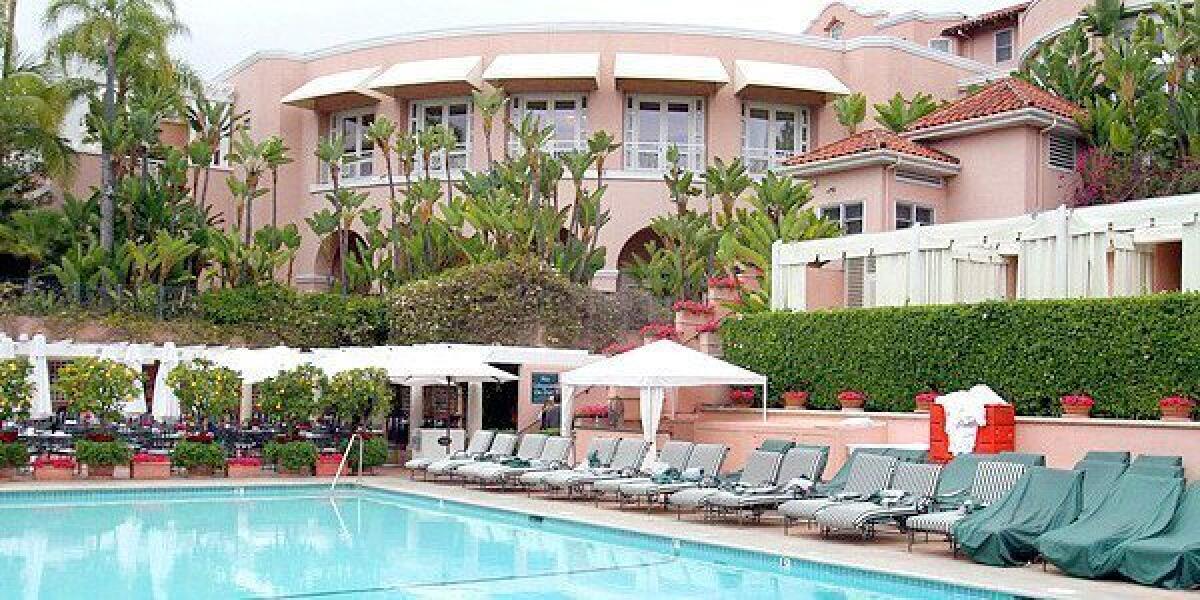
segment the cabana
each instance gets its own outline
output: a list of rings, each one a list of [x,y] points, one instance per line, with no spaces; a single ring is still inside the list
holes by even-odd
[[[688,387],[724,385],[751,386],[761,387],[765,400],[768,389],[767,377],[668,340],[661,340],[562,374],[562,435],[571,436],[574,394],[579,388],[595,386],[616,387],[635,387],[640,389],[640,412],[645,440],[654,446],[667,390]],[[767,408],[764,400],[763,420],[767,420]]]

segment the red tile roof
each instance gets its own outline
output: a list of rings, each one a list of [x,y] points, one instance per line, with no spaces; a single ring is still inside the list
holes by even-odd
[[[784,164],[791,166],[801,165],[880,150],[884,150],[952,164],[959,164],[958,159],[914,141],[906,139],[890,131],[874,129],[856,134],[789,159]]]
[[[967,20],[943,30],[942,35],[947,36],[964,36],[978,30],[1003,24],[1008,21],[1016,18],[1030,6],[1031,2],[1025,2],[982,14],[972,19]]]
[[[953,102],[914,122],[908,128],[909,132],[947,124],[961,122],[1022,109],[1035,108],[1070,119],[1082,112],[1082,108],[1067,100],[1023,80],[1014,78],[1006,78],[991,83],[968,96]]]

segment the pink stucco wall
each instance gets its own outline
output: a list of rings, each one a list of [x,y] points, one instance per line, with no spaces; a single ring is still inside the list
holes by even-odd
[[[1076,20],[1084,8],[1092,4],[1092,0],[1035,0],[1020,16],[1018,31],[1018,57],[1028,56],[1036,45],[1067,27]]]

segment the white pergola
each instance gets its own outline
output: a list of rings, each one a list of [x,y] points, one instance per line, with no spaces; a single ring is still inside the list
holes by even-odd
[[[1200,193],[1073,209],[1062,206],[1055,210],[1011,218],[962,222],[775,245],[772,263],[772,308],[779,310],[806,310],[809,268],[826,262],[859,259],[873,259],[875,276],[863,299],[868,306],[963,303],[1005,298],[1010,268],[1015,258],[1016,297],[1030,299],[1134,296],[1152,292],[1153,245],[1165,242],[1182,242],[1181,290],[1200,291]]]
[[[767,419],[766,397],[768,390],[766,377],[669,340],[661,340],[565,373],[561,377],[562,388],[561,433],[565,436],[571,436],[574,396],[577,389],[595,386],[640,388],[639,412],[645,440],[654,446],[668,389],[703,386],[732,385],[761,387],[763,394],[763,421]]]

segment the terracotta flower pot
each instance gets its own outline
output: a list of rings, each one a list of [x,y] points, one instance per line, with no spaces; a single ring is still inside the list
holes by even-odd
[[[14,467],[7,467],[3,468],[0,468],[0,481],[7,481],[15,479],[17,476],[17,469]]]
[[[87,476],[89,479],[94,478],[113,478],[115,469],[115,466],[111,465],[87,465]]]
[[[131,478],[138,480],[157,480],[168,479],[172,476],[171,469],[171,464],[168,462],[136,462],[131,464]]]
[[[39,467],[34,469],[34,479],[37,481],[68,481],[73,479],[74,475],[74,469],[66,468],[44,467]]]
[[[339,462],[332,462],[318,461],[316,465],[316,471],[315,475],[318,477],[332,477],[338,472]],[[346,471],[350,471],[348,467]]]
[[[865,405],[865,398],[859,398],[855,399],[838,400],[842,411],[862,411]]]
[[[915,403],[915,408],[914,412],[919,413],[929,413],[933,404],[936,400],[938,394],[931,392],[923,392],[918,394],[914,397]]]
[[[17,431],[13,430],[8,430],[4,431],[0,431],[0,443],[13,443],[17,441],[19,436]]]
[[[784,407],[788,409],[802,409],[806,407],[809,396],[809,392],[805,391],[790,391],[783,394]]]
[[[1165,406],[1160,406],[1161,420],[1166,421],[1188,422],[1192,420],[1191,414],[1194,408],[1193,406],[1185,405],[1169,405]]]
[[[1064,404],[1062,407],[1062,412],[1064,417],[1073,418],[1090,418],[1091,406],[1083,405],[1070,405]]]
[[[191,467],[185,470],[188,477],[213,477],[214,473],[214,469],[210,466],[205,465],[201,466]]]
[[[269,476],[269,472],[263,470],[261,466],[245,465],[229,465],[227,472],[229,478],[256,478]]]

